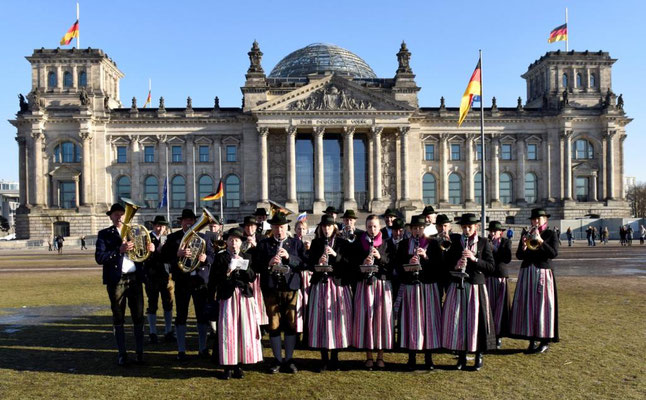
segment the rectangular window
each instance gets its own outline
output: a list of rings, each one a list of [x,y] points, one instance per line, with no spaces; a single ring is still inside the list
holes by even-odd
[[[510,160],[512,159],[512,155],[511,154],[512,148],[511,144],[502,144],[501,147],[501,159],[504,160]]]
[[[60,191],[60,207],[66,209],[76,208],[76,183],[73,181],[61,181],[59,185]]]
[[[183,161],[182,152],[182,146],[172,146],[171,150],[172,156],[172,162],[181,162]]]
[[[476,160],[481,160],[482,158],[482,144],[476,144]]]
[[[537,145],[535,144],[528,144],[527,147],[527,159],[530,160],[537,160]]]
[[[117,146],[117,163],[126,163],[127,161],[127,147],[125,146]]]
[[[435,159],[434,154],[434,148],[435,148],[434,144],[426,144],[425,147],[425,160],[429,161]]]
[[[199,146],[199,162],[209,162],[209,146]]]
[[[460,145],[458,144],[451,144],[451,160],[460,160]]]
[[[229,162],[236,162],[237,160],[237,147],[234,145],[227,145],[226,148],[226,161]]]
[[[154,155],[155,151],[154,146],[145,146],[144,149],[144,162],[147,163],[152,163],[156,160],[154,160]]]
[[[575,183],[576,181],[576,197],[577,201],[585,202],[589,200],[589,194],[588,190],[589,186],[589,181],[588,177],[577,177]]]

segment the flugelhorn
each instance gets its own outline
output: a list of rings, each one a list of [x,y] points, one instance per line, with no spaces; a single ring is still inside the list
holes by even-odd
[[[534,251],[537,250],[540,246],[540,241],[537,239],[541,236],[538,230],[538,227],[533,226],[530,230],[525,239],[526,239],[525,244],[526,242],[527,249]]]
[[[126,253],[128,258],[134,262],[143,262],[149,257],[151,253],[148,249],[148,245],[151,243],[149,231],[142,225],[130,223],[140,206],[138,205],[132,200],[128,198],[120,198],[125,204],[124,220],[120,234],[122,240],[131,241],[134,243],[134,248]]]
[[[452,245],[452,241],[451,241],[449,236],[448,233],[443,232],[438,236],[439,244],[440,247],[442,251],[448,251]]]
[[[199,236],[198,232],[208,225],[215,222],[215,218],[213,216],[207,209],[203,208],[203,212],[200,218],[184,235],[180,243],[180,249],[184,248],[185,249],[190,250],[191,254],[190,256],[181,257],[178,261],[178,266],[182,272],[189,273],[196,269],[200,263],[199,258],[206,250],[206,241]]]

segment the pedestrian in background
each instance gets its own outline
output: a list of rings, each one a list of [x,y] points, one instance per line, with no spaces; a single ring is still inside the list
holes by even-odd
[[[80,238],[81,242],[81,250],[87,249],[86,244],[86,238],[87,237],[83,236]]]
[[[566,232],[566,236],[568,240],[568,247],[571,247],[573,242],[573,237],[572,230],[569,226]]]
[[[644,243],[646,239],[646,228],[642,223],[640,226],[640,245],[644,245]]]

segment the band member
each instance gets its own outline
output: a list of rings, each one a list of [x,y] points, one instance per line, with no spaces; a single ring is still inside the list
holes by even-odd
[[[404,221],[400,218],[396,218],[393,222],[391,228],[391,235],[388,240],[395,248],[397,250],[401,241],[406,238],[406,234],[408,233],[405,229],[405,225]],[[382,235],[384,234],[384,228],[381,229]],[[393,261],[395,260],[390,260]]]
[[[442,294],[446,293],[450,282],[450,276],[448,272],[448,268],[452,268],[453,266],[446,267],[446,259],[447,251],[451,245],[451,221],[445,214],[441,214],[436,217],[435,225],[436,225],[437,234],[431,243],[433,251],[432,255],[432,259],[438,261],[443,266],[443,270],[440,274],[438,282]]]
[[[509,319],[511,308],[511,300],[508,287],[508,273],[507,266],[511,259],[512,254],[511,249],[511,241],[503,236],[504,229],[499,221],[490,221],[488,229],[495,265],[494,272],[486,277],[486,284],[495,325],[497,342],[495,347],[500,348],[502,343],[502,337],[509,335]]]
[[[268,217],[269,217],[265,208],[257,208],[253,215],[256,219],[258,226],[258,235],[264,238],[266,233],[271,229],[270,225],[267,221]]]
[[[382,217],[383,217],[385,226],[381,230],[383,240],[389,240],[392,236],[392,228],[393,222],[399,217],[394,211],[389,208],[385,212]]]
[[[158,302],[160,296],[164,312],[165,332],[164,340],[168,342],[176,340],[172,329],[173,283],[169,280],[170,273],[162,259],[161,251],[164,243],[162,240],[169,223],[164,216],[156,216],[153,221],[153,229],[150,233],[150,239],[155,249],[144,263],[145,283],[145,288],[148,302],[148,306],[146,312],[149,325],[149,335],[150,343],[154,344],[158,343],[157,331],[156,327]]]
[[[233,228],[226,233],[226,250],[217,254],[211,267],[208,285],[209,299],[217,298],[218,304],[218,319],[217,340],[219,363],[224,366],[224,379],[235,378],[243,378],[244,374],[241,368],[241,364],[253,364],[262,361],[261,333],[257,317],[256,302],[253,296],[253,291],[251,283],[255,280],[255,273],[248,263],[245,267],[234,262],[241,260],[251,261],[251,256],[247,253],[240,253],[244,232],[238,228]]]
[[[324,214],[319,225],[321,237],[314,239],[311,246],[309,257],[310,269],[314,272],[311,279],[311,289],[309,301],[308,320],[309,347],[321,349],[322,364],[320,371],[338,369],[338,350],[350,346],[352,315],[352,293],[350,285],[353,280],[353,273],[344,257],[347,250],[348,243],[338,235],[337,226],[330,215]],[[328,350],[331,350],[331,357],[328,357]]]
[[[424,235],[428,238],[434,237],[437,233],[436,224],[436,217],[437,215],[433,207],[429,205],[424,208],[422,214],[425,218],[426,224],[427,224],[424,230]]]
[[[180,219],[182,229],[168,235],[166,243],[162,250],[162,256],[165,261],[170,264],[172,277],[175,282],[176,316],[175,321],[178,351],[177,360],[182,361],[187,360],[186,351],[186,325],[189,305],[192,297],[197,323],[199,356],[206,358],[210,355],[207,346],[207,338],[209,323],[208,317],[203,312],[208,299],[207,285],[209,276],[210,266],[215,255],[211,242],[205,239],[204,233],[197,234],[206,241],[206,251],[198,257],[200,264],[196,269],[189,273],[183,272],[177,263],[182,259],[194,256],[189,248],[181,248],[180,244],[185,234],[196,222],[196,217],[191,209],[183,209]]]
[[[554,233],[547,225],[549,216],[543,208],[536,208],[531,211],[530,217],[532,228],[529,233],[521,238],[516,254],[517,258],[522,261],[512,307],[510,333],[512,337],[528,339],[530,343],[526,353],[543,353],[548,350],[548,343],[559,341],[558,328],[558,308],[556,284],[551,260],[558,256],[558,239]]]
[[[272,351],[276,362],[270,368],[269,373],[277,373],[283,367],[283,372],[296,373],[297,369],[292,359],[296,341],[296,307],[298,299],[298,293],[301,287],[301,279],[300,272],[304,264],[303,244],[297,239],[288,237],[287,233],[289,220],[287,220],[284,214],[279,212],[274,215],[268,222],[271,226],[271,237],[265,239],[260,242],[253,262],[257,273],[261,273],[261,284],[269,322],[268,329]],[[285,335],[285,357],[283,358],[281,352],[281,330]]]
[[[208,225],[208,229],[204,233],[205,238],[212,243],[213,248],[216,253],[225,249],[225,245],[223,239],[223,225],[218,215],[214,215],[214,221]]]
[[[134,248],[134,242],[122,240],[120,233],[123,225],[122,219],[126,209],[120,204],[114,203],[106,213],[112,222],[112,226],[100,231],[96,242],[95,259],[97,263],[103,265],[103,282],[106,286],[111,306],[114,332],[118,353],[118,365],[125,366],[127,362],[124,322],[126,303],[129,307],[134,326],[136,357],[137,364],[143,362],[144,331],[143,302],[143,295],[142,284],[144,277],[142,263],[136,263],[129,259],[126,253]],[[154,245],[150,243],[148,247],[148,251],[155,251]]]
[[[299,301],[297,305],[297,332],[306,335],[307,333],[304,328],[306,324],[310,286],[310,281],[312,274],[312,272],[306,269],[301,270],[301,289],[299,292]],[[311,241],[306,238],[308,231],[308,226],[306,220],[301,220],[296,222],[295,227],[295,238],[303,243],[304,247],[304,253],[307,258],[311,244]],[[302,337],[301,343],[306,343],[306,338]]]
[[[340,236],[350,243],[353,243],[357,237],[361,235],[364,231],[356,227],[356,222],[357,218],[354,210],[346,210],[342,216],[343,223],[341,229]]]
[[[258,230],[258,223],[256,217],[252,216],[246,216],[240,226],[243,230],[243,234],[241,248],[241,252],[248,254],[253,258],[257,250],[257,245],[263,238]],[[264,326],[268,324],[268,319],[264,300],[261,288],[260,277],[260,273],[257,273],[253,282],[252,283],[253,295],[256,301],[257,305],[256,309],[258,313],[258,320],[260,325]]]
[[[338,230],[342,230],[342,223],[336,221],[339,213],[337,209],[333,206],[328,206],[325,211],[324,213],[328,215],[332,216],[337,226]]]
[[[483,365],[483,352],[496,346],[495,329],[485,283],[485,274],[491,274],[494,269],[494,261],[489,242],[477,234],[480,222],[474,214],[468,213],[462,215],[458,222],[462,229],[462,235],[451,235],[452,242],[445,259],[446,265],[451,271],[452,279],[446,295],[442,316],[442,344],[444,348],[455,351],[459,353],[456,369],[461,370],[466,368],[467,352],[476,352],[474,370],[480,370]]]
[[[378,350],[376,366],[381,369],[385,367],[383,355],[385,349],[392,349],[393,343],[394,330],[392,309],[393,305],[392,278],[392,271],[389,259],[394,257],[395,246],[390,246],[380,230],[379,217],[375,215],[369,215],[366,221],[366,230],[350,248],[350,255],[351,266],[356,269],[356,273],[360,278],[354,298],[354,312],[352,338],[352,344],[356,349],[367,349],[365,367],[370,370],[374,367],[373,350]],[[377,268],[376,272],[361,272],[361,266],[373,266]]]
[[[441,268],[429,259],[427,251],[429,241],[423,234],[426,224],[425,217],[421,215],[411,217],[410,227],[412,236],[402,241],[397,252],[397,267],[401,283],[396,304],[399,310],[399,335],[401,348],[409,350],[408,369],[413,371],[416,367],[416,351],[425,350],[425,368],[430,370],[434,368],[431,351],[440,347],[441,294],[437,285],[432,271]],[[418,264],[422,271],[412,271],[406,269]]]

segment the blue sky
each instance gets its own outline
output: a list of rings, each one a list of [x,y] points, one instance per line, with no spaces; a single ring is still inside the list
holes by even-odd
[[[403,39],[412,53],[411,64],[421,90],[419,97],[421,106],[437,107],[441,96],[445,97],[447,106],[457,106],[477,60],[478,49],[482,49],[485,107],[495,95],[499,106],[515,106],[517,97],[526,98],[525,82],[520,76],[532,62],[550,50],[564,49],[564,43],[547,44],[549,31],[564,22],[564,8],[569,8],[570,50],[608,51],[617,61],[613,69],[613,89],[618,94],[623,93],[626,114],[635,120],[627,128],[628,137],[625,142],[625,174],[646,182],[643,154],[646,148],[644,95],[646,84],[642,77],[646,54],[641,29],[646,1],[551,1],[529,2],[459,1],[324,1],[320,2],[260,1],[96,1],[81,1],[81,47],[102,48],[126,75],[121,82],[121,100],[127,107],[134,95],[141,106],[145,102],[150,77],[153,88],[153,106],[164,95],[167,107],[184,107],[187,95],[192,97],[194,107],[211,107],[217,94],[222,106],[240,106],[244,75],[249,63],[247,53],[254,39],[258,41],[264,56],[262,64],[267,74],[287,53],[315,42],[333,43],[356,53],[370,65],[379,77],[393,77],[397,67],[396,54]],[[75,20],[75,1],[5,1],[0,4],[0,33],[3,40],[0,70],[0,156],[3,162],[0,179],[18,180],[18,160],[15,128],[8,123],[18,109],[17,94],[30,92],[30,67],[25,58],[37,48],[56,48],[60,39]]]

